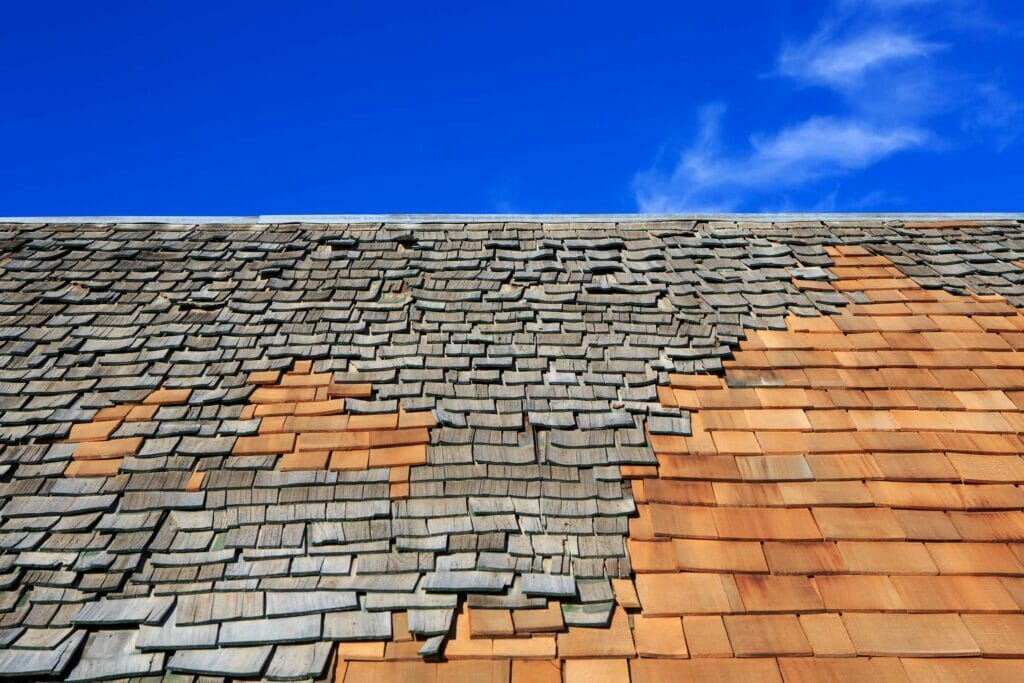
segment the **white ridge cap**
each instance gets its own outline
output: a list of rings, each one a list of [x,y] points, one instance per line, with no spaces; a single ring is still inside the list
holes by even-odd
[[[32,216],[0,217],[0,223],[45,223],[68,224],[74,223],[165,224],[267,224],[300,223],[320,224],[335,223],[503,223],[507,222],[590,223],[617,223],[696,220],[705,221],[791,222],[808,221],[830,222],[849,221],[945,221],[952,220],[975,221],[1024,221],[1024,213],[994,213],[786,213],[660,214],[621,213],[617,214],[392,214],[280,214],[237,216]]]

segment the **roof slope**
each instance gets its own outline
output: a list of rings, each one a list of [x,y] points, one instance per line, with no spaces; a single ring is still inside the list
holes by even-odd
[[[657,681],[713,675],[761,678],[1019,676],[1011,657],[1024,655],[1024,501],[1021,497],[1024,382],[1020,223],[990,219],[976,224],[849,221],[776,224],[712,222],[236,225],[0,225],[0,442],[0,564],[6,593],[0,605],[0,674],[90,680],[163,674],[285,680],[474,677],[526,680],[615,676]]]

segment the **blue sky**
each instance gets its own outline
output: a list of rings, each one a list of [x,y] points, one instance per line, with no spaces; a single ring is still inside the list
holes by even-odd
[[[347,2],[45,2],[5,4],[0,22],[0,215],[428,212],[839,211],[1024,211],[1024,3],[947,0],[862,0],[743,2],[415,3]]]

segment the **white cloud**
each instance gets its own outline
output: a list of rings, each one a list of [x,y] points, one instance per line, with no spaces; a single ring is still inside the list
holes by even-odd
[[[840,89],[860,84],[870,71],[880,69],[894,64],[928,56],[943,46],[937,43],[926,41],[912,34],[883,29],[855,35],[843,41],[837,41],[830,30],[823,31],[805,43],[784,48],[779,57],[779,72],[788,77],[811,84],[822,85]]]
[[[967,130],[986,129],[987,140],[999,149],[1016,139],[1023,113],[1018,101],[986,76],[985,80],[943,62],[955,46],[934,36],[948,35],[946,23],[965,33],[986,14],[968,0],[835,0],[816,31],[805,39],[787,41],[777,55],[774,76],[800,87],[820,87],[837,95],[776,129],[738,136],[744,143],[728,145],[722,128],[723,104],[709,105],[700,110],[694,142],[674,154],[667,168],[653,167],[634,176],[633,189],[640,209],[647,212],[685,211],[716,212],[776,205],[793,206],[789,193],[804,190],[816,182],[865,170],[903,151],[926,149],[936,152],[952,146],[937,132],[951,115],[958,116]],[[974,23],[953,20],[959,17],[974,17]],[[830,201],[834,203],[839,190],[833,188]],[[818,205],[813,199],[804,206]]]
[[[635,189],[640,209],[645,212],[665,212],[691,210],[710,211],[731,211],[744,203],[741,198],[771,190],[783,190],[866,167],[898,152],[921,146],[930,138],[926,131],[909,126],[893,128],[875,128],[860,120],[814,117],[774,133],[751,135],[747,148],[737,152],[730,152],[722,145],[721,124],[724,108],[714,104],[701,112],[700,128],[696,143],[683,152],[671,173],[645,172],[636,178]]]

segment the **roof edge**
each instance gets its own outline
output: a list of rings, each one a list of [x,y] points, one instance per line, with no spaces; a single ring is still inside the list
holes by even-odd
[[[297,223],[419,223],[423,224],[440,223],[549,222],[563,223],[568,222],[588,223],[603,222],[623,223],[690,220],[711,221],[789,222],[812,221],[957,221],[1024,221],[1024,213],[927,213],[660,213],[652,214],[632,213],[502,214],[277,214],[230,216],[201,216],[189,215],[167,216],[28,216],[0,217],[0,223],[53,223],[57,224],[98,223],[187,224],[235,224],[239,225]]]

